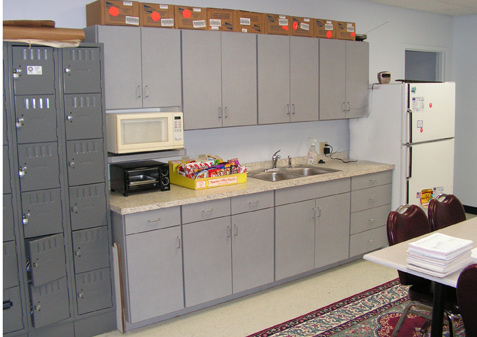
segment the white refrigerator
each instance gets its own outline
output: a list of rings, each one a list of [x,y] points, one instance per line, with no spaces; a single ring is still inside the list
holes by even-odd
[[[430,197],[436,197],[442,193],[453,193],[455,116],[455,82],[446,82],[444,83],[412,83],[373,85],[369,99],[370,103],[369,114],[367,118],[350,120],[350,159],[366,160],[394,164],[392,196],[392,210],[404,204],[426,205]]]

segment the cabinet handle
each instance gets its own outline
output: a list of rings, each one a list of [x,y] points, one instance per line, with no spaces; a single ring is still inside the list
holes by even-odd
[[[8,301],[3,301],[3,310],[7,310],[11,308],[13,306],[13,302],[10,300],[6,300]]]
[[[351,109],[350,106],[350,102],[347,102],[347,110],[349,113]]]
[[[292,114],[295,115],[295,104],[292,104]]]
[[[370,218],[368,221],[369,224],[372,225],[375,223],[376,219],[374,218]]]
[[[290,104],[287,104],[287,111],[288,109],[287,115],[290,115],[291,113],[291,108]]]
[[[234,225],[234,236],[237,236],[238,234],[238,226],[236,225]]]
[[[369,181],[369,185],[375,185],[377,181],[376,179],[370,179]]]
[[[231,237],[231,226],[228,225],[227,228],[227,237]]]
[[[141,98],[141,87],[139,84],[136,89],[136,95],[138,99]]]
[[[161,221],[161,220],[162,219],[158,218],[154,220],[147,220],[148,225],[150,223],[157,223]]]
[[[258,207],[259,201],[260,200],[256,200],[254,201],[250,201],[249,204],[249,209]]]
[[[181,239],[178,235],[176,238],[177,245],[177,249],[180,249],[181,247]]]
[[[221,119],[222,117],[222,107],[219,107],[218,110],[218,119]]]
[[[317,211],[316,213],[317,215],[315,216],[320,217],[321,217],[321,209],[322,211],[321,207],[317,207],[316,210]]]
[[[372,205],[373,204],[376,202],[377,198],[378,197],[371,197],[370,199],[369,197],[369,201]]]
[[[228,107],[225,107],[224,110],[224,116],[227,120],[228,116]]]
[[[208,210],[202,210],[202,217],[206,216],[207,215],[210,217],[211,216],[214,209],[212,208]]]
[[[148,86],[147,84],[144,88],[144,94],[145,98],[148,98],[149,97],[149,93]]]

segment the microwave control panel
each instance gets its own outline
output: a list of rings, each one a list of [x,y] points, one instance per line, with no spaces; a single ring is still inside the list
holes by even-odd
[[[176,115],[172,118],[174,118],[173,124],[174,132],[174,141],[182,141],[183,139],[183,123],[182,116]]]

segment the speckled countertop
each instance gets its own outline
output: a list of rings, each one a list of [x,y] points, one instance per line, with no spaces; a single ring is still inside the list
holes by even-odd
[[[333,160],[326,158],[325,163],[316,166],[327,168],[336,169],[340,171],[320,175],[303,177],[275,182],[270,182],[252,178],[248,175],[246,183],[208,189],[202,190],[194,190],[171,184],[171,191],[132,194],[125,198],[121,193],[114,192],[110,192],[110,207],[112,211],[123,215],[188,204],[243,195],[256,193],[326,181],[339,179],[390,170],[394,169],[394,165],[364,161],[345,163],[338,160]],[[267,162],[245,164],[250,171],[262,170],[270,167],[271,163]],[[293,158],[293,165],[305,165],[306,157]],[[288,165],[286,159],[281,159],[278,164],[279,167]]]

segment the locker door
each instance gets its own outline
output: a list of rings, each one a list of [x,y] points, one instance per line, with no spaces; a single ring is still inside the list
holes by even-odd
[[[76,276],[76,282],[78,313],[83,314],[102,309],[112,307],[111,297],[112,298],[110,274],[109,268],[97,270],[77,275]]]
[[[7,123],[6,114],[7,114],[5,106],[6,105],[4,101],[3,118],[3,145],[7,145],[8,141],[7,136]]]
[[[11,193],[10,178],[10,168],[9,164],[8,147],[9,146],[5,145],[3,147],[3,193]]]
[[[68,180],[70,186],[95,183],[103,182],[105,180],[103,143],[103,139],[93,139],[95,140],[71,141],[67,142],[68,172]]]
[[[30,286],[30,292],[32,311],[33,326],[36,328],[42,327],[65,319],[70,317],[69,310],[69,303],[66,278],[65,277],[37,287]]]
[[[13,208],[12,201],[12,195],[10,194],[4,194],[3,197],[3,241],[11,241],[15,239],[14,232]]]
[[[70,205],[71,225],[73,230],[104,226],[107,226],[107,210],[105,190],[105,184],[99,184],[73,187],[70,188]]]
[[[49,47],[26,47],[15,46],[13,49],[13,65],[14,87],[15,95],[48,94],[54,94],[54,69],[53,48]]]
[[[102,138],[103,134],[102,127],[103,127],[102,102],[100,94],[91,94],[89,95],[65,95],[65,115],[66,136],[67,140]]]
[[[22,191],[28,191],[60,187],[59,176],[59,164],[57,143],[38,143],[40,144],[24,145],[18,145],[18,154],[19,160],[18,173],[20,177],[20,183]]]
[[[21,197],[22,201],[22,220],[24,231],[24,236],[27,238],[63,232],[63,224],[60,189],[53,189],[49,190],[45,190],[23,193]]]
[[[65,261],[65,254],[62,234],[58,234],[56,235],[50,236],[35,240],[30,241],[27,243],[28,255],[30,262],[30,267],[32,280],[35,287],[60,278],[66,276]]]
[[[40,96],[27,96],[15,97],[15,113],[16,121],[15,123],[18,143],[49,142],[57,141],[56,131],[57,127],[56,118],[56,112],[55,97],[51,95]]]
[[[64,93],[84,93],[101,92],[100,83],[101,85],[100,53],[100,48],[68,48],[63,50],[63,56],[64,88]]]
[[[4,242],[3,245],[3,289],[14,287],[19,285],[18,271],[17,264],[17,256],[15,246],[15,242],[11,241],[12,242]]]
[[[81,273],[92,270],[108,267],[109,265],[109,248],[107,227],[101,227],[90,229],[77,231],[72,233],[73,239],[74,261],[75,273]]]
[[[20,287],[13,287],[15,288],[3,289],[3,332],[4,334],[23,329],[22,314],[22,306],[20,296]]]

